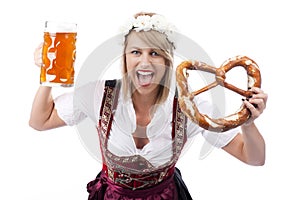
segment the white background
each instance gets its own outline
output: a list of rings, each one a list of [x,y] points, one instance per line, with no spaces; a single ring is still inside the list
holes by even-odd
[[[282,1],[264,1],[258,0],[244,1],[236,0],[220,1],[212,0],[208,1],[124,0],[97,1],[93,0],[27,0],[29,1],[13,0],[0,2],[0,63],[1,67],[0,80],[1,101],[0,178],[0,199],[6,200],[23,199],[21,200],[87,199],[86,183],[94,178],[101,167],[97,161],[89,155],[81,143],[74,127],[67,127],[44,132],[36,131],[27,126],[32,102],[35,92],[39,85],[39,69],[33,64],[33,51],[42,40],[44,20],[57,19],[77,22],[79,26],[78,34],[76,67],[77,72],[88,55],[101,43],[117,33],[119,26],[127,18],[138,11],[151,11],[163,14],[175,24],[182,33],[192,39],[205,49],[214,63],[220,64],[229,57],[241,54],[252,58],[260,65],[262,76],[262,87],[269,95],[267,108],[261,117],[256,122],[266,141],[267,152],[266,163],[261,167],[249,166],[228,155],[221,150],[215,149],[204,159],[199,159],[202,139],[198,139],[180,161],[178,165],[194,199],[228,199],[233,200],[244,199],[299,199],[299,140],[298,102],[296,97],[299,68],[300,39],[299,24],[300,15],[297,1],[288,0]]]

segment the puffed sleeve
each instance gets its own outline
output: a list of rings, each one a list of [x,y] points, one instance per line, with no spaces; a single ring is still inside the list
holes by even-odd
[[[77,105],[77,107],[74,107],[74,101],[73,103],[74,97],[74,93],[72,92],[68,93],[66,93],[59,96],[54,99],[55,107],[57,111],[58,115],[67,125],[72,126],[78,123],[84,119],[86,118],[86,114],[79,109]]]
[[[218,133],[206,130],[201,127],[195,123],[188,119],[187,124],[187,134],[189,138],[190,138],[198,134],[202,134],[206,141],[212,145],[218,148],[221,148],[225,146],[239,133],[240,129],[241,128],[237,128],[229,130],[224,132]],[[203,100],[197,100],[196,103],[199,110],[200,111],[201,109],[201,113],[206,114],[209,116],[213,116],[213,113],[216,113],[216,107],[213,106],[209,101]]]
[[[88,117],[95,123],[97,123],[97,117],[99,112],[101,99],[102,99],[103,84],[98,82],[92,82],[78,88],[76,88],[74,92],[66,93],[57,97],[54,99],[55,107],[59,116],[67,125],[71,126],[75,125],[79,123],[87,117]]]

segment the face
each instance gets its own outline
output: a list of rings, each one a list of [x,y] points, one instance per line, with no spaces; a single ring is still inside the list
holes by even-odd
[[[126,63],[128,75],[132,82],[136,90],[137,91],[142,94],[150,94],[156,91],[158,91],[158,87],[161,81],[164,76],[166,69],[165,62],[165,58],[161,55],[159,50],[154,47],[149,47],[143,40],[138,37],[136,32],[132,32],[130,37],[128,38],[128,42],[125,51]]]

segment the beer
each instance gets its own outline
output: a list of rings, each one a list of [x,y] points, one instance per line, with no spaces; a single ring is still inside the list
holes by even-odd
[[[40,79],[40,83],[43,85],[53,86],[58,85],[66,87],[71,87],[74,83],[74,66],[76,55],[76,39],[77,33],[75,29],[76,25],[71,26],[67,23],[61,24],[63,25],[51,24],[54,22],[46,22],[46,27],[44,34],[44,42],[42,52],[42,62],[43,64],[41,68]]]

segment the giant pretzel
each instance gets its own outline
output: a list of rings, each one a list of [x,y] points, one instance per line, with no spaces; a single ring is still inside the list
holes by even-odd
[[[248,90],[246,91],[236,87],[230,84],[225,81],[226,77],[225,75],[228,71],[237,66],[242,66],[246,70],[248,77],[248,88],[255,87],[261,87],[261,77],[258,65],[251,59],[245,56],[237,56],[227,60],[218,68],[210,66],[205,63],[196,61],[184,61],[177,67],[176,72],[176,78],[178,89],[179,97],[178,99],[181,110],[194,122],[206,130],[210,130],[216,132],[223,132],[229,130],[238,126],[242,124],[248,120],[251,115],[250,111],[243,104],[240,108],[236,113],[229,115],[223,118],[214,119],[204,114],[200,113],[193,100],[195,96],[219,85],[229,89],[247,98],[251,98],[252,92]],[[187,70],[199,70],[215,74],[215,81],[201,89],[190,93],[188,89],[187,76],[188,78]]]

